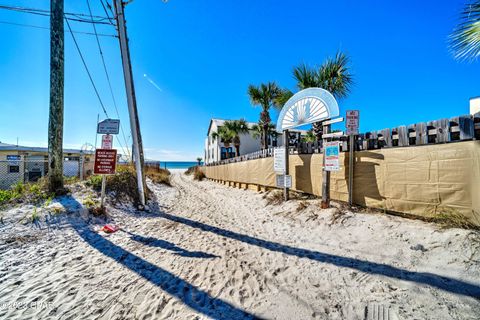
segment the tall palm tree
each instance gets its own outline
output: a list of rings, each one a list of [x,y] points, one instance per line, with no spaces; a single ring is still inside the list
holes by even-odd
[[[236,151],[236,156],[240,156],[240,135],[249,132],[248,124],[247,123],[243,118],[239,120],[227,121],[224,123],[224,127],[231,133],[232,137],[232,141],[235,147]]]
[[[203,159],[201,157],[197,157],[196,159],[198,164],[198,166],[200,166]]]
[[[480,56],[480,1],[478,0],[466,5],[461,15],[461,21],[450,36],[451,40],[450,46],[456,59],[463,60],[474,60]]]
[[[297,83],[297,87],[301,90],[312,87],[317,87],[322,88],[330,92],[338,99],[346,97],[350,91],[353,84],[353,77],[350,71],[348,56],[342,52],[338,52],[334,58],[329,58],[317,69],[312,68],[304,64],[298,66],[293,69],[293,76]],[[313,123],[313,131],[319,141],[322,135],[322,122]]]
[[[282,96],[283,90],[274,82],[269,82],[265,84],[262,83],[258,86],[250,85],[248,88],[248,94],[253,105],[259,105],[262,109],[260,116],[260,121],[259,123],[262,128],[262,148],[265,149],[268,147],[268,127],[271,122],[271,118],[269,113],[270,107],[282,107],[277,103],[280,96]]]
[[[308,130],[306,135],[303,138],[302,136],[302,141],[305,142],[310,143],[308,142],[313,142],[317,141],[317,138],[313,131],[313,129],[309,129],[311,130]]]

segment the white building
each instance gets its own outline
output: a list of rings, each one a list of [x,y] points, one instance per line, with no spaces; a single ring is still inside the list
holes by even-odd
[[[239,155],[237,155],[235,146],[231,143],[227,148],[220,139],[214,139],[211,135],[215,132],[228,120],[216,119],[211,119],[210,122],[205,141],[204,156],[204,163],[207,164],[238,156],[243,155],[261,150],[261,144],[260,137],[254,138],[251,132],[239,135],[240,140]],[[270,147],[283,146],[283,139],[281,133],[277,137],[269,138],[268,145]],[[257,123],[247,122],[247,125],[251,128]],[[298,134],[306,132],[298,129],[291,132],[295,132]]]

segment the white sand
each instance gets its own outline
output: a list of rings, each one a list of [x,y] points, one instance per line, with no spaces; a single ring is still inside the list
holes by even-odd
[[[459,229],[441,230],[433,225],[380,214],[340,213],[337,209],[319,210],[318,200],[309,200],[306,209],[297,212],[299,201],[291,201],[284,205],[266,206],[262,194],[232,188],[206,181],[196,182],[178,172],[173,174],[174,187],[152,186],[158,201],[158,205],[151,205],[152,213],[136,213],[130,207],[110,209],[113,221],[126,230],[109,235],[96,231],[101,226],[84,213],[53,215],[46,222],[42,212],[54,209],[37,209],[43,217],[36,225],[17,223],[23,215],[31,215],[33,207],[23,206],[2,213],[5,223],[0,225],[0,319],[195,319],[202,318],[235,319],[253,317],[272,319],[365,319],[365,313],[372,317],[374,311],[389,313],[391,319],[477,319],[480,312],[480,238],[478,233]],[[77,213],[82,206],[69,197],[49,206],[62,208]],[[80,191],[73,194],[80,204],[88,194]],[[378,314],[371,319],[381,319]]]

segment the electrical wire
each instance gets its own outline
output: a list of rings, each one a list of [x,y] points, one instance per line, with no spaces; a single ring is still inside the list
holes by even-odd
[[[85,69],[99,101],[101,108],[103,112],[107,118],[110,118],[101,98],[91,74],[89,70],[83,55],[76,39],[74,33],[72,33],[72,31],[70,23],[68,20],[65,20],[67,24],[68,29],[69,29],[76,48],[79,54]],[[117,136],[117,140],[123,151],[124,152],[125,152],[124,148]]]
[[[110,17],[94,16],[90,18],[90,20],[83,19],[82,17],[89,17],[85,14],[79,13],[64,13],[65,19],[72,21],[87,23],[92,23],[110,25],[116,26],[112,22]],[[0,5],[0,9],[3,9],[13,11],[38,15],[43,16],[50,16],[50,10],[32,8],[22,7],[16,7],[12,6]],[[97,20],[93,20],[94,17]]]
[[[120,119],[120,117],[115,97],[112,87],[111,82],[108,71],[106,65],[105,60],[101,46],[99,38],[96,36],[97,44],[102,62],[104,70],[106,76],[110,91],[117,117]],[[128,153],[129,158],[131,157],[128,146],[123,128],[120,121],[120,127],[123,137]],[[89,12],[92,17],[93,17],[89,0],[86,0]],[[95,24],[92,24],[95,36],[96,34],[97,35],[97,30]]]
[[[13,22],[5,21],[0,20],[0,24],[4,24],[16,26],[27,27],[39,29],[50,30],[50,27],[41,26],[28,24],[18,23]],[[80,34],[88,35],[92,35],[95,36],[95,34],[90,32],[77,31],[73,31],[73,33]],[[96,35],[106,37],[118,38],[118,36],[110,34],[103,34],[99,33]],[[71,31],[67,31],[65,32],[69,32]]]

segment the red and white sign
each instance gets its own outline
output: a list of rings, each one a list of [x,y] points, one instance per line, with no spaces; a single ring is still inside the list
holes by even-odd
[[[104,135],[102,135],[102,144],[101,148],[104,149],[112,149],[113,145],[113,136],[108,134]]]
[[[97,149],[95,153],[94,174],[115,174],[116,169],[117,155],[117,149]]]
[[[349,110],[347,111],[346,112],[346,134],[349,135],[358,135],[359,133],[359,110]]]

